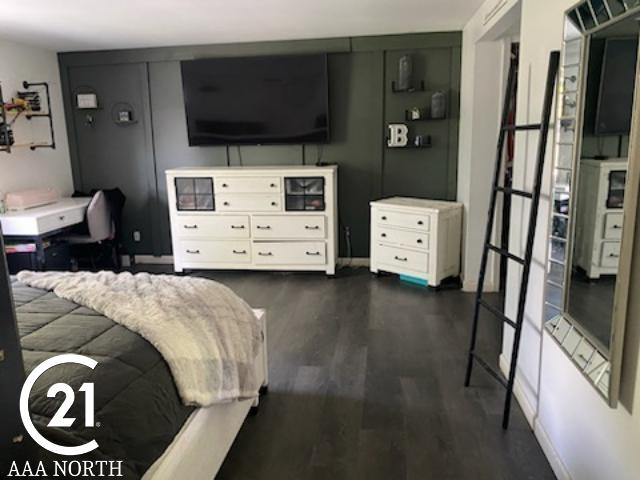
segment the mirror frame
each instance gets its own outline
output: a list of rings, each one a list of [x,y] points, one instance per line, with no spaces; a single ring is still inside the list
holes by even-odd
[[[565,12],[565,22],[558,87],[556,98],[556,114],[552,169],[553,174],[549,200],[550,204],[547,245],[544,302],[544,329],[561,347],[584,376],[613,409],[618,406],[624,337],[628,303],[629,288],[640,184],[640,61],[636,66],[636,84],[629,137],[628,162],[623,211],[623,231],[612,315],[611,335],[608,348],[602,345],[568,313],[568,290],[573,261],[577,186],[582,147],[584,109],[590,42],[594,33],[640,13],[640,0],[582,0]],[[568,212],[565,216],[555,211],[556,194],[563,191],[569,194]],[[566,218],[567,226],[564,240],[554,236],[553,224],[554,218]],[[564,242],[565,252],[563,262],[554,258],[552,245],[556,242]],[[575,104],[573,115],[565,115],[566,98],[575,92]],[[552,279],[552,271],[560,265],[563,269],[561,285]],[[569,164],[562,162],[562,149],[568,145],[572,150]],[[575,54],[570,48],[576,46],[580,49],[577,53],[577,64],[567,61],[568,55]],[[575,90],[568,91],[566,80],[577,82]],[[575,71],[577,66],[577,75],[566,76],[566,70]],[[573,135],[567,135],[568,125],[573,125]],[[593,5],[596,1],[600,8],[596,9]]]

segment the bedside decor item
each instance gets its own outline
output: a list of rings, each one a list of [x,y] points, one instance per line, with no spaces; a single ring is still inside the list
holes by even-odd
[[[387,141],[387,147],[406,147],[409,141],[408,136],[409,128],[404,124],[388,124],[389,135]]]
[[[462,203],[439,201],[415,198],[395,197],[371,202],[371,256],[370,271],[376,273],[382,271],[395,273],[411,278],[414,284],[419,279],[426,281],[431,286],[438,287],[444,278],[459,275],[460,267],[461,234],[462,220]]]
[[[446,117],[446,97],[444,92],[438,91],[433,94],[431,100],[431,119],[442,119]]]

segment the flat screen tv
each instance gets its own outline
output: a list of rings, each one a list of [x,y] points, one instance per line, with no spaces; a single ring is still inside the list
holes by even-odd
[[[633,99],[635,84],[638,44],[638,37],[631,38],[611,38],[606,40],[603,58],[597,109],[595,121],[595,134],[600,135],[625,135],[629,134],[631,123]]]
[[[240,145],[325,143],[329,141],[329,121],[327,55],[304,55],[219,58],[182,61],[181,66],[189,145],[193,146],[216,145]]]

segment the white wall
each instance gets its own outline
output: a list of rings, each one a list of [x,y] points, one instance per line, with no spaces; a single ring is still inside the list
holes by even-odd
[[[21,83],[25,80],[36,82],[41,81],[50,82],[51,95],[56,144],[56,149],[39,149],[32,151],[28,148],[16,148],[9,154],[0,151],[0,192],[5,193],[22,189],[42,187],[55,187],[63,194],[70,194],[73,188],[72,183],[68,142],[64,117],[57,57],[55,52],[14,43],[0,39],[0,80],[6,102],[20,90],[24,90]],[[34,119],[30,121],[21,116],[14,125],[15,144],[28,143],[34,141],[47,141],[50,137],[47,119]],[[47,103],[43,97],[42,104]]]
[[[548,227],[551,152],[548,154],[534,254],[517,378],[517,396],[558,476],[578,480],[630,480],[640,478],[640,380],[637,367],[640,321],[640,299],[631,297],[623,372],[623,403],[616,409],[610,409],[543,329],[543,294],[547,231]],[[540,120],[549,52],[561,47],[564,10],[574,4],[575,0],[522,0],[521,47],[518,105],[518,123],[534,123]],[[537,146],[538,132],[531,132],[520,136],[516,146],[514,186],[527,189],[531,188]],[[526,236],[528,201],[523,200],[514,204],[510,248],[513,252],[522,254]],[[515,319],[520,268],[512,264],[509,273],[506,304],[507,315]],[[635,266],[630,292],[639,292],[640,286],[640,254],[634,254]],[[510,357],[512,336],[511,328],[506,327],[502,360]],[[640,252],[640,237],[638,239],[636,252]]]
[[[489,0],[477,11],[463,30],[461,99],[458,176],[458,200],[464,204],[465,217],[464,228],[462,277],[464,290],[471,291],[476,289],[484,239],[490,193],[495,161],[497,139],[506,79],[506,66],[513,30],[518,28],[519,0]],[[492,291],[498,288],[498,260],[492,254],[485,282],[485,290]],[[500,215],[495,222],[500,225]]]

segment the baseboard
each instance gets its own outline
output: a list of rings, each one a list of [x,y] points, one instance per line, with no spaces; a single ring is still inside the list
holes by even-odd
[[[471,280],[464,279],[462,283],[462,292],[477,292],[478,283],[477,279]],[[498,288],[490,282],[485,281],[484,288],[484,293],[490,293],[497,292]]]
[[[370,265],[370,259],[363,257],[355,257],[353,258],[339,258],[337,261],[337,265],[340,266],[367,267],[371,266]]]
[[[134,258],[135,263],[140,264],[163,264],[161,265],[173,264],[174,260],[172,255],[155,256],[151,255],[135,255]],[[361,257],[354,258],[339,258],[336,265],[340,266],[369,267],[370,263],[369,258]],[[123,266],[130,266],[129,256],[122,256]]]
[[[514,386],[514,396],[521,407],[525,416],[535,435],[554,473],[559,480],[572,480],[570,473],[562,461],[558,453],[555,449],[548,435],[538,420],[536,410],[533,405],[529,402],[522,384],[516,375]],[[507,377],[509,372],[509,362],[503,354],[500,354],[499,361],[499,367],[502,373]]]

